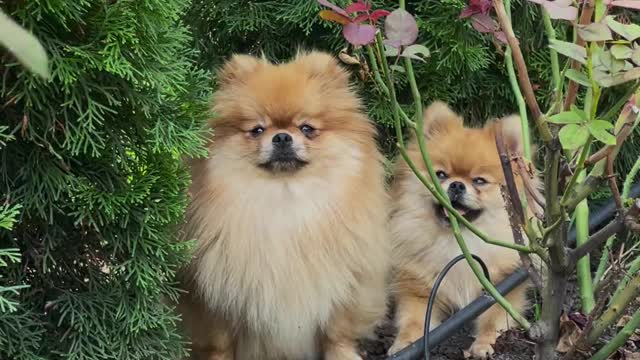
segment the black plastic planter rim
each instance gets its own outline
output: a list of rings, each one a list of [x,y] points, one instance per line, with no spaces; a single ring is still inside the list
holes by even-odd
[[[466,324],[472,321],[491,307],[496,302],[494,298],[484,293],[468,305],[452,315],[444,322],[436,328],[429,332],[427,349],[431,350],[443,342]],[[615,202],[613,199],[591,213],[589,219],[589,230],[590,232],[604,225],[604,223],[614,217],[616,210]],[[522,283],[529,277],[525,269],[519,268],[497,285],[496,288],[501,295],[505,295]],[[420,338],[401,351],[386,359],[417,360],[424,356],[424,348],[425,350],[424,338]],[[630,190],[629,197],[632,198],[640,196],[640,183],[636,183]],[[576,237],[575,227],[569,231],[568,240],[571,244],[575,243]]]

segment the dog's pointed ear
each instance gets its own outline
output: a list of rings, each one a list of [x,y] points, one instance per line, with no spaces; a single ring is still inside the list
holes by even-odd
[[[218,79],[221,85],[225,86],[237,82],[243,82],[255,71],[261,66],[266,65],[266,60],[258,58],[248,55],[234,54],[222,67],[217,74]]]
[[[452,130],[463,128],[463,119],[457,114],[445,103],[441,101],[435,101],[424,110],[424,133],[425,137],[430,138],[434,136],[434,135],[446,133]]]
[[[328,86],[341,87],[349,87],[349,74],[339,63],[335,57],[327,53],[318,51],[312,51],[310,52],[298,52],[298,53],[294,61],[298,64],[303,67],[303,69],[311,78],[320,79]]]
[[[511,115],[500,119],[491,121],[489,125],[492,129],[493,136],[499,131],[501,131],[504,140],[505,146],[510,153],[515,154],[522,154],[524,147],[521,118],[517,115]]]

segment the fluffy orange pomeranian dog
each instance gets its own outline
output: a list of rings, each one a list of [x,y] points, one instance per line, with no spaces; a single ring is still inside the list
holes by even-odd
[[[495,142],[496,131],[501,130],[510,153],[522,153],[522,144],[520,118],[513,116],[490,122],[480,129],[464,128],[462,118],[441,102],[435,102],[425,110],[425,141],[437,175],[454,206],[466,219],[491,237],[505,241],[513,237],[500,186],[505,181]],[[397,305],[396,320],[398,335],[389,352],[394,354],[422,336],[424,328],[424,316],[430,290],[438,274],[448,262],[461,253],[443,208],[419,180],[405,162],[401,161],[397,164],[393,189],[394,194],[390,224],[393,245],[392,256],[393,275],[392,286]],[[452,312],[465,306],[481,294],[482,287],[465,261],[453,266],[439,288],[430,325],[433,329]],[[482,258],[489,268],[492,281],[497,283],[521,264],[517,251],[485,243],[467,229],[462,228],[462,234],[471,252]],[[498,332],[509,328],[514,322],[497,304],[477,319],[476,337],[469,351],[474,358],[485,358],[493,353],[493,348]],[[526,306],[526,284],[511,292],[506,298],[520,311]],[[417,142],[413,141],[409,147],[409,156],[427,174]]]
[[[220,87],[214,98],[213,140],[209,147],[209,158],[192,162],[191,202],[187,214],[186,239],[197,239],[195,254],[181,281],[189,292],[178,305],[193,344],[192,359],[360,359],[356,345],[356,339],[369,335],[385,314],[390,245],[386,223],[388,217],[382,158],[375,141],[375,128],[361,110],[361,103],[350,87],[347,73],[332,56],[318,52],[299,54],[290,62],[278,65],[251,56],[235,55],[219,72]]]

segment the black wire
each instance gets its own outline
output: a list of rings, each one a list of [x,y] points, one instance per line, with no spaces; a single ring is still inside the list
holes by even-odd
[[[465,258],[464,255],[459,255],[448,263],[438,275],[430,293],[427,305],[427,310],[425,316],[424,335],[423,333],[424,343],[424,359],[429,360],[430,356],[428,337],[429,338],[429,331],[433,305],[434,304],[438,289],[444,278],[454,265]],[[486,277],[490,282],[490,275],[487,267],[480,257],[472,254],[471,256],[480,264]]]

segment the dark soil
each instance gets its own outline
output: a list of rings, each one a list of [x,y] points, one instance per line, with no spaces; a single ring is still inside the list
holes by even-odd
[[[529,360],[534,359],[534,345],[520,330],[512,330],[501,335],[494,347],[495,353],[492,359],[503,360]],[[386,323],[377,330],[375,339],[363,341],[360,347],[365,360],[381,360],[386,359],[386,352],[393,342],[396,330],[392,322],[393,310],[392,307]],[[430,359],[435,360],[465,360],[463,351],[469,348],[474,339],[469,332],[473,324],[470,323],[432,351]],[[564,309],[566,313],[572,313],[580,310],[580,298],[574,277],[569,284]],[[640,342],[630,342],[622,352],[635,351],[640,351]],[[603,336],[603,341],[608,342],[615,332],[611,331]],[[637,300],[635,306],[627,310],[629,314],[640,306],[640,300]],[[527,314],[530,321],[534,321],[534,312],[532,308]],[[614,356],[613,359],[624,359],[625,357]]]

